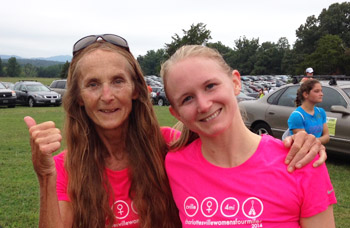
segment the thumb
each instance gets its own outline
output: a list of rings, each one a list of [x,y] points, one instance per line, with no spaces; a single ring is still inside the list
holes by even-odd
[[[30,116],[26,116],[25,118],[24,116],[24,121],[26,124],[28,128],[28,129],[35,125],[36,125],[36,121],[31,117]]]

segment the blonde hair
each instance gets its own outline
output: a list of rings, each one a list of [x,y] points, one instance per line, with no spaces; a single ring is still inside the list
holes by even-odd
[[[178,49],[167,61],[162,64],[160,74],[163,79],[165,92],[167,93],[168,84],[167,83],[167,77],[170,70],[173,65],[182,60],[192,57],[201,57],[211,59],[215,61],[222,68],[224,72],[226,72],[228,76],[232,74],[232,69],[225,61],[221,55],[217,50],[205,46],[197,45],[185,45]],[[198,134],[192,131],[181,122],[180,121],[173,127],[181,131],[181,135],[179,139],[173,142],[171,146],[171,150],[175,150],[185,146],[189,144],[199,137]],[[172,104],[172,99],[167,95],[170,103]]]

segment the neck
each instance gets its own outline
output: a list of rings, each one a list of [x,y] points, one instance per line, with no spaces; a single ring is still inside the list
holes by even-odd
[[[107,169],[108,168],[114,170],[120,170],[125,169],[128,165],[128,156],[126,155],[125,142],[125,134],[123,130],[104,130],[99,132],[99,136],[102,142],[105,146],[108,152],[109,156],[105,159]]]
[[[209,162],[217,166],[227,168],[238,166],[248,160],[255,152],[259,144],[261,137],[253,133],[248,129],[245,126],[242,120],[237,121],[233,121],[234,125],[221,134],[217,136],[213,137],[200,136],[202,143],[202,153],[205,159]]]
[[[314,113],[314,106],[316,105],[307,101],[304,101],[301,106],[307,113],[312,114]]]

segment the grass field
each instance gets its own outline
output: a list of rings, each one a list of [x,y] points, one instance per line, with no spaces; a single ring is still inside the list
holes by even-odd
[[[0,108],[0,228],[11,227],[38,227],[38,222],[39,200],[37,180],[31,164],[31,156],[27,129],[23,120],[24,116],[29,115],[35,118],[39,122],[51,120],[55,121],[57,127],[61,128],[64,120],[64,115],[62,107],[37,107],[33,108],[18,106],[15,108]],[[338,228],[344,228],[349,227],[350,221],[350,163],[348,157],[338,157],[330,155],[327,164],[337,197],[338,203],[335,207],[335,212],[336,224]],[[176,121],[169,113],[167,107],[155,107],[156,112],[161,125],[172,126]]]

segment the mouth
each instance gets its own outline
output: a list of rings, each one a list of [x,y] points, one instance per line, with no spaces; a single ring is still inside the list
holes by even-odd
[[[215,118],[221,113],[222,109],[221,108],[209,116],[199,121],[206,122],[207,122]]]
[[[99,111],[103,113],[107,113],[108,114],[109,113],[113,113],[117,111],[119,109],[117,108],[115,109],[100,109]]]

